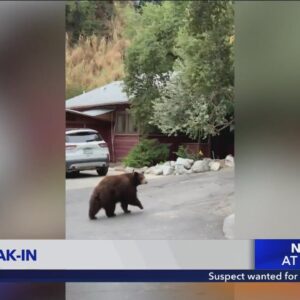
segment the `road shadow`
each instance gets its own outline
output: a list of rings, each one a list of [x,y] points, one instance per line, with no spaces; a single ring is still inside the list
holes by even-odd
[[[99,214],[95,220],[89,220],[92,222],[107,222],[112,221],[116,219],[120,220],[130,218],[135,218],[140,216],[144,213],[141,209],[140,211],[131,211],[131,213],[127,214],[126,214],[122,212],[117,212],[115,217],[109,218],[106,216],[104,211],[100,211]]]

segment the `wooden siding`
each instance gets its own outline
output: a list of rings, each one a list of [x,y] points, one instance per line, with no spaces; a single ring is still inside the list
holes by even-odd
[[[116,113],[119,111],[123,111],[130,107],[127,105],[117,105],[102,107],[101,108],[114,109],[113,113],[107,115],[101,119],[80,115],[74,113],[66,112],[66,127],[73,128],[82,128],[84,127],[94,129],[100,132],[109,147],[111,161],[116,162],[121,161],[140,140],[140,136],[137,134],[119,134],[115,132],[115,127]],[[174,160],[177,158],[175,153],[180,145],[186,146],[192,153],[198,153],[200,149],[206,157],[211,157],[212,152],[215,158],[223,158],[228,154],[234,154],[234,134],[225,129],[221,134],[222,135],[212,138],[212,143],[201,143],[199,144],[186,136],[167,136],[160,134],[151,134],[147,137],[157,139],[160,143],[169,145],[169,159]]]
[[[229,130],[229,128],[225,128],[218,136],[212,137],[212,148],[213,156],[216,158],[222,159],[226,157],[229,154],[234,155],[234,132]]]
[[[121,161],[129,152],[139,141],[139,135],[135,134],[123,134],[121,135],[115,134],[114,138],[114,142],[115,157],[115,161]]]
[[[200,144],[193,142],[189,141],[189,139],[185,137],[173,137],[153,135],[147,138],[154,138],[158,140],[162,144],[166,144],[169,149],[169,159],[174,160],[177,158],[175,153],[180,145],[186,146],[190,151],[194,153],[198,153],[200,149],[201,149],[205,156],[209,156],[209,148],[208,144]],[[126,135],[126,134],[120,135],[114,135],[115,161],[121,161],[129,152],[139,141],[141,136],[137,135],[131,134]]]

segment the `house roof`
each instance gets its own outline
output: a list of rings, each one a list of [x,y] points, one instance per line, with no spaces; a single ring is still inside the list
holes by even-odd
[[[124,85],[123,81],[115,81],[102,87],[100,87],[67,100],[66,103],[66,108],[72,108],[89,107],[106,105],[121,104],[128,104],[128,98],[127,94],[123,91]]]
[[[108,113],[114,111],[114,109],[94,109],[90,110],[78,111],[70,109],[66,109],[66,113],[67,112],[80,115],[96,117],[97,116],[103,115]]]
[[[114,111],[113,109],[93,109],[89,110],[84,110],[83,113],[89,116],[97,116],[101,115]]]

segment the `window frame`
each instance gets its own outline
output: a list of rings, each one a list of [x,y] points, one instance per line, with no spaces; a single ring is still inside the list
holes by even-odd
[[[138,135],[139,133],[137,126],[135,131],[129,131],[129,126],[130,122],[134,122],[132,116],[128,110],[119,110],[121,111],[116,111],[115,126],[115,134],[122,135]],[[125,116],[125,127],[123,131],[118,131],[119,121],[119,116],[122,116],[120,115]]]

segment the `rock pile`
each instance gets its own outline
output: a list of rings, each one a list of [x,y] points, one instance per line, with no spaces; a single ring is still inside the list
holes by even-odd
[[[198,173],[210,171],[217,171],[224,167],[234,167],[234,159],[232,155],[228,155],[224,161],[209,159],[211,158],[206,158],[199,160],[195,161],[191,159],[187,159],[178,157],[176,161],[168,161],[164,163],[153,166],[149,168],[145,167],[141,169],[143,171],[147,174],[162,175],[166,176],[171,175],[181,175],[185,174]]]

